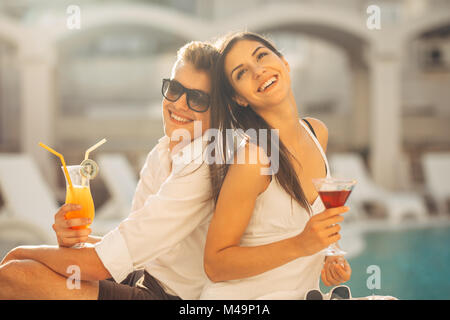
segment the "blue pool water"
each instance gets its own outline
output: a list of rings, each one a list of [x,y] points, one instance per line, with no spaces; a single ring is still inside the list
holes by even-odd
[[[450,299],[450,227],[436,227],[430,228],[400,231],[371,232],[364,235],[366,246],[361,254],[349,260],[352,270],[351,280],[346,283],[350,288],[354,297],[368,296],[372,294],[379,295],[390,295],[402,299],[416,299],[420,300],[435,299]],[[367,273],[367,268],[372,265],[380,267],[380,289],[368,290],[367,281],[374,271]],[[328,292],[330,288],[321,285],[322,292]]]

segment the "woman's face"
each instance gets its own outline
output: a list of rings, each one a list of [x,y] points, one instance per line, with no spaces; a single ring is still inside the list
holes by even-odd
[[[268,107],[279,104],[286,99],[290,90],[291,83],[289,73],[290,69],[288,64],[284,58],[279,56],[259,42],[250,40],[239,40],[228,53],[225,59],[224,69],[228,79],[237,94],[235,99],[239,105],[246,106],[250,104],[253,108],[261,108]]]

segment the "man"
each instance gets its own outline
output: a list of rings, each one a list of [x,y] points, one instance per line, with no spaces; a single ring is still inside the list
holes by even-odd
[[[71,226],[90,224],[84,219],[65,220],[64,216],[67,212],[79,209],[76,205],[63,205],[55,216],[54,226],[60,247],[19,247],[13,250],[5,257],[0,266],[0,299],[197,299],[206,280],[203,265],[203,252],[208,224],[212,214],[213,206],[210,196],[209,170],[206,164],[198,161],[202,154],[204,143],[201,136],[209,127],[209,94],[211,90],[211,74],[218,52],[213,46],[200,42],[192,42],[180,49],[170,79],[163,80],[163,114],[165,135],[150,153],[143,168],[133,201],[131,214],[116,228],[102,238],[89,236],[90,229],[72,230]],[[178,128],[189,134],[192,140],[180,142],[169,138],[176,135]],[[72,270],[80,270],[80,282],[68,286]],[[93,245],[80,249],[67,248],[73,244],[86,241]],[[144,276],[134,285],[135,277],[143,272]],[[201,125],[201,131],[194,130],[194,122]],[[115,281],[105,280],[112,277]],[[190,152],[194,145],[194,152]]]

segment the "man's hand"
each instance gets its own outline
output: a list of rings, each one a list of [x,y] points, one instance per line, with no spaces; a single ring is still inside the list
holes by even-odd
[[[71,247],[78,243],[88,242],[88,238],[92,230],[89,228],[76,230],[71,227],[83,226],[92,223],[91,219],[86,218],[82,218],[66,219],[65,216],[68,212],[80,210],[82,206],[75,204],[65,204],[60,207],[59,211],[55,215],[55,222],[52,226],[56,234],[58,243],[60,247]]]
[[[351,269],[349,264],[343,256],[329,256],[325,258],[325,263],[321,272],[321,278],[324,285],[329,286],[335,286],[341,284],[350,280],[352,270]]]

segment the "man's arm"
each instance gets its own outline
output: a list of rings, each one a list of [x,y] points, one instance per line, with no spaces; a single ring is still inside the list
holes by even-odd
[[[71,266],[79,266],[81,273],[81,280],[95,281],[110,278],[111,276],[99,258],[94,248],[90,247],[76,249],[51,246],[21,246],[14,249],[7,255],[2,263],[3,264],[7,262],[7,260],[33,260],[42,263],[55,272],[66,277],[68,276],[68,268]]]
[[[174,170],[162,185],[156,194],[148,196],[143,207],[131,213],[128,218],[121,222],[117,228],[103,237],[102,241],[95,245],[95,249],[116,282],[120,282],[131,272],[135,269],[145,267],[148,262],[169,251],[191,234],[194,230],[207,221],[208,216],[212,213],[213,205],[211,198],[211,191],[208,166],[204,163],[199,166],[193,162],[180,171]]]

